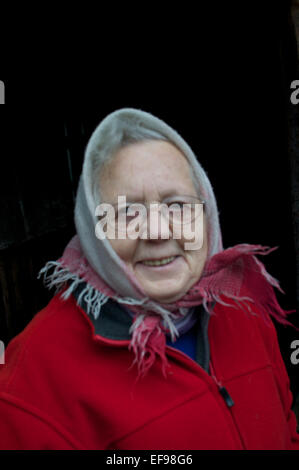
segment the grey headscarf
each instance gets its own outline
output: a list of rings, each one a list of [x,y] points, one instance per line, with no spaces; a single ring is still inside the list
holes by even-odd
[[[96,214],[96,207],[101,203],[100,190],[100,172],[103,164],[107,162],[118,148],[124,133],[128,135],[130,142],[130,130],[134,130],[135,135],[147,133],[151,135],[160,136],[176,146],[186,157],[193,172],[195,185],[206,202],[205,210],[208,238],[208,252],[207,261],[215,254],[223,250],[216,200],[208,177],[189,146],[178,133],[164,122],[151,114],[138,109],[124,108],[109,114],[97,127],[91,136],[85,151],[82,173],[80,179],[76,198],[75,211],[75,222],[77,233],[75,238],[79,239],[81,249],[87,261],[94,271],[116,294],[113,299],[128,306],[141,305],[145,313],[149,311],[158,313],[163,319],[164,324],[169,328],[172,338],[179,333],[176,327],[181,321],[166,306],[151,299],[145,297],[136,280],[128,271],[124,263],[113,249],[109,241],[104,237],[98,238],[95,231],[98,220]],[[44,275],[45,284],[50,288],[55,286],[58,291],[66,282],[70,285],[62,296],[66,300],[83,280],[76,273],[72,272],[58,260],[48,262],[44,268],[40,271],[39,276]],[[87,282],[86,287],[82,290],[80,298],[84,298],[88,306],[88,310],[97,318],[100,313],[101,307],[110,298],[105,293],[101,292],[91,283]],[[190,316],[192,312],[180,306],[180,314]],[[134,324],[136,328],[145,318],[143,313]],[[53,274],[48,274],[49,269],[55,267]]]
[[[178,133],[163,121],[149,113],[137,109],[125,108],[111,113],[97,126],[90,139],[86,148],[82,173],[79,184],[76,201],[75,212],[75,224],[82,248],[87,259],[95,271],[120,295],[124,297],[141,298],[139,290],[128,277],[122,261],[116,253],[107,239],[99,240],[96,235],[94,230],[97,220],[95,213],[97,205],[101,202],[99,194],[95,197],[95,174],[96,168],[104,163],[105,159],[109,158],[113,150],[113,134],[119,129],[123,130],[127,127],[140,127],[159,132],[169,141],[177,146],[186,157],[192,169],[206,203],[206,213],[208,240],[208,259],[216,253],[222,250],[222,240],[218,215],[217,204],[211,184],[205,172],[189,146]],[[103,148],[106,152],[100,152]],[[107,152],[110,146],[111,151]]]

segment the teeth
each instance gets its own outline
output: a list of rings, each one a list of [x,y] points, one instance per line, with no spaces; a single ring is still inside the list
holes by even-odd
[[[142,263],[146,265],[153,266],[158,266],[167,264],[171,262],[175,259],[175,256],[173,256],[171,257],[165,258],[161,260],[151,260],[143,261]]]

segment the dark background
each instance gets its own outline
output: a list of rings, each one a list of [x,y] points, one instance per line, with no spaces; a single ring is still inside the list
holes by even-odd
[[[290,104],[290,82],[298,78],[296,42],[290,15],[290,5],[288,1],[275,3],[266,11],[246,5],[232,16],[230,11],[216,11],[194,17],[191,12],[186,29],[181,27],[186,22],[168,21],[164,30],[159,24],[164,42],[155,43],[156,21],[149,26],[139,22],[136,32],[127,27],[124,34],[126,44],[120,40],[108,50],[105,43],[98,39],[97,55],[87,60],[88,45],[80,56],[83,60],[70,70],[68,63],[68,48],[64,49],[64,64],[55,68],[46,61],[42,53],[33,60],[25,54],[22,61],[12,61],[0,77],[5,83],[6,104],[0,108],[1,129],[0,234],[0,338],[6,344],[28,324],[31,319],[50,299],[53,294],[46,291],[36,276],[46,261],[58,259],[75,230],[73,222],[74,199],[86,144],[96,125],[109,113],[121,107],[135,107],[155,114],[177,130],[193,149],[211,180],[218,203],[225,248],[241,242],[280,247],[277,251],[262,259],[268,271],[279,280],[286,295],[276,294],[284,309],[298,309],[298,173],[298,108]],[[299,394],[298,367],[290,363],[290,343],[299,337],[298,331],[275,324],[294,395]],[[299,327],[298,314],[293,314],[288,318]]]

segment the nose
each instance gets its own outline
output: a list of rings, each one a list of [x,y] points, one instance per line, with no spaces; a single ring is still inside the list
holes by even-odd
[[[172,232],[169,225],[169,222],[165,216],[160,210],[158,204],[151,204],[148,210],[147,219],[145,220],[146,224],[144,231],[141,238],[145,238],[148,240],[169,240],[172,236]]]

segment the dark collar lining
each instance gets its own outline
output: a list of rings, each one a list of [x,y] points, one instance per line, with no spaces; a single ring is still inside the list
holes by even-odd
[[[101,311],[99,316],[96,320],[92,314],[88,315],[94,326],[96,335],[102,336],[108,339],[117,340],[131,340],[131,334],[129,334],[129,329],[132,324],[132,319],[121,305],[110,298],[101,308]],[[82,283],[72,292],[77,301],[79,296],[86,284]],[[84,299],[82,299],[79,304],[83,310],[87,313],[87,305]]]
[[[125,309],[120,304],[110,298],[102,307],[99,317],[96,320],[91,313],[89,317],[93,324],[95,329],[95,334],[113,340],[131,340],[131,335],[128,330],[132,324],[132,319]],[[210,315],[202,306],[198,306],[198,320],[196,329],[197,333],[196,362],[205,370],[209,373],[209,365],[210,355],[208,335],[208,327]],[[77,301],[80,294],[85,287],[85,283],[81,283],[74,291],[73,294]],[[87,313],[87,307],[86,302],[82,299],[80,303],[81,308]]]

